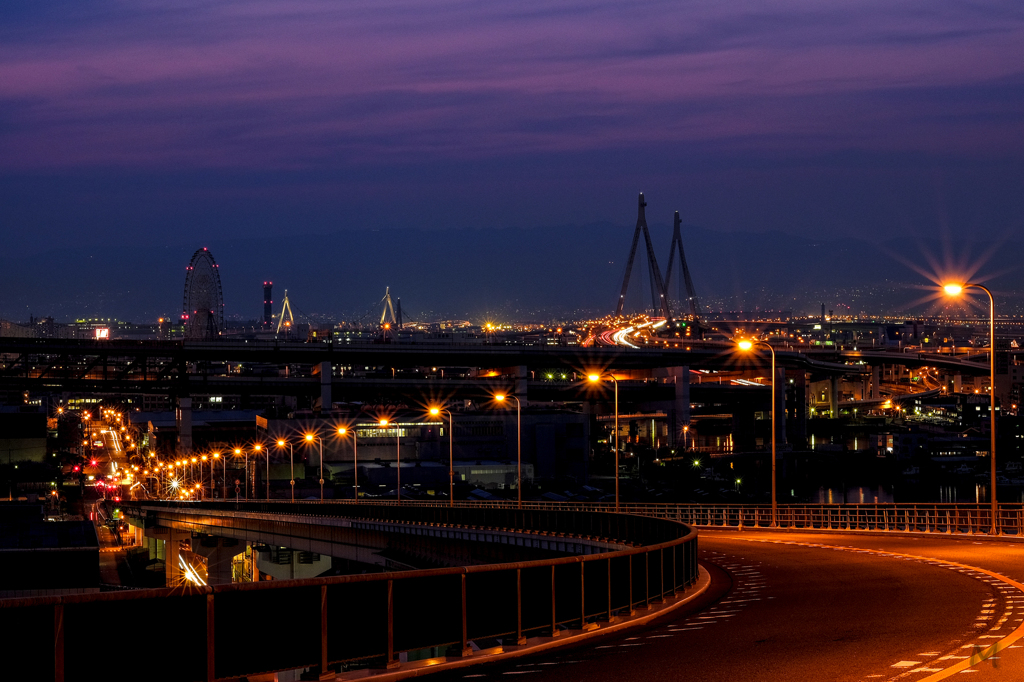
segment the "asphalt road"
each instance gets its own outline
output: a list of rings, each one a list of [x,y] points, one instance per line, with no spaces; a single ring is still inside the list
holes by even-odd
[[[935,680],[939,679],[1024,680],[1024,639],[983,661],[976,655],[1008,636],[1024,622],[1024,591],[970,567],[987,569],[1024,583],[1024,544],[971,539],[707,531],[701,533],[701,561],[713,576],[710,590],[687,609],[626,637],[591,640],[586,646],[499,664],[441,673],[431,679],[488,682],[526,676],[531,680],[645,682],[768,680],[804,681]]]

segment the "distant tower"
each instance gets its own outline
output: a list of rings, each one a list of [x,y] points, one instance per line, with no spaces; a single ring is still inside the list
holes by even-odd
[[[211,253],[205,247],[196,251],[187,269],[183,298],[182,320],[184,324],[185,339],[211,340],[218,337],[223,332],[224,326],[223,297],[219,269]]]
[[[263,326],[269,328],[272,324],[273,315],[272,308],[273,303],[272,298],[272,291],[273,283],[269,281],[265,281],[263,284],[264,292]]]
[[[280,315],[276,330],[276,334],[280,334],[283,325],[284,326],[287,334],[294,325],[294,318],[288,297],[288,292],[286,289],[282,305],[282,311]],[[287,323],[285,320],[287,316]]]
[[[672,240],[670,248],[670,256],[667,267],[664,282],[667,294],[671,279],[675,260],[677,252],[680,265],[681,275],[678,279],[678,288],[679,296],[677,302],[678,308],[676,313],[680,316],[689,316],[695,322],[699,321],[701,311],[687,263],[681,237],[681,220],[678,210],[674,216],[674,227]]]
[[[390,339],[394,339],[394,330],[398,327],[398,322],[388,287],[386,287],[386,292],[380,303],[383,304],[382,314],[380,319],[381,339],[386,342]]]
[[[638,218],[626,267],[621,291],[616,310],[616,316],[621,315],[623,310],[631,272],[636,254],[638,242],[641,232],[643,233],[650,274],[652,306],[652,312],[656,315],[659,311],[666,320],[671,319],[665,287],[656,260],[645,216],[645,210],[646,204],[643,193],[639,193],[638,203]]]

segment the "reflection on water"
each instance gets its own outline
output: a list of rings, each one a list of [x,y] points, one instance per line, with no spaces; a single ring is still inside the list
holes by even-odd
[[[990,501],[987,484],[965,482],[960,484],[939,486],[935,488],[928,486],[910,488],[906,485],[898,486],[899,490],[894,494],[893,490],[883,485],[871,486],[853,486],[846,488],[845,493],[841,487],[821,487],[810,496],[809,502],[813,504],[860,504],[891,503],[895,502],[903,504],[922,503],[986,503]],[[1005,490],[1000,486],[999,503],[1024,503],[1024,489]],[[937,490],[937,496],[933,497],[932,490]]]
[[[981,503],[989,501],[987,490],[987,486],[983,484],[959,484],[957,485],[948,485],[939,487],[939,496],[938,501],[941,503],[962,503],[966,502]]]
[[[811,502],[822,504],[865,504],[890,503],[894,501],[892,491],[887,489],[882,485],[870,487],[866,486],[855,486],[846,488],[845,493],[841,488],[823,487],[819,488],[816,497],[812,497]]]

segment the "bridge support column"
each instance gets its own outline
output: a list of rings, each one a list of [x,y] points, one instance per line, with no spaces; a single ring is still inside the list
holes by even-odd
[[[178,451],[182,454],[191,456],[193,443],[192,440],[193,435],[192,428],[192,402],[190,397],[179,397],[176,412],[176,419],[178,431]]]
[[[956,374],[953,378],[953,391],[956,393],[962,393],[962,374]]]
[[[875,364],[872,368],[872,372],[870,390],[870,398],[874,400],[879,399],[880,395],[881,371],[881,367]]]
[[[792,429],[790,435],[790,439],[799,450],[805,447],[807,432],[807,413],[808,408],[807,397],[807,380],[806,373],[802,370],[798,370],[794,376],[794,390]]]
[[[756,420],[754,408],[745,402],[735,405],[732,417],[733,452],[752,452],[755,448],[755,430]]]
[[[514,395],[520,402],[521,409],[525,409],[528,404],[527,394],[528,378],[528,368],[524,365],[516,366],[516,378]]]
[[[167,586],[172,587],[178,585],[182,580],[182,573],[180,565],[180,543],[184,540],[191,537],[191,533],[189,532],[170,529],[168,535],[166,542],[165,555],[165,568],[166,582]]]
[[[206,537],[193,547],[193,551],[207,559],[207,580],[209,585],[231,584],[232,580],[232,558],[239,553],[239,545],[237,540],[226,540],[222,538]]]
[[[325,361],[318,364],[321,385],[320,408],[321,412],[325,412],[332,409],[332,365],[330,361]]]
[[[786,444],[786,425],[787,421],[786,400],[786,392],[787,386],[786,371],[784,367],[777,367],[775,377],[773,377],[773,382],[776,388],[775,393],[775,401],[772,407],[776,415],[775,424],[775,436],[777,445],[782,445]]]
[[[829,400],[830,414],[830,418],[834,419],[838,418],[839,414],[838,406],[839,402],[839,376],[832,376],[830,379]]]
[[[690,401],[689,366],[670,368],[674,381],[674,402],[671,421],[669,425],[670,429],[670,446],[675,446],[683,442],[683,428],[689,425],[691,417],[690,408]]]

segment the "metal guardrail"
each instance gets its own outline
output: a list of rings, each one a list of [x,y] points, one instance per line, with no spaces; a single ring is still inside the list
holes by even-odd
[[[342,516],[415,523],[514,528],[533,532],[610,538],[642,546],[606,553],[524,562],[404,572],[214,586],[0,600],[0,628],[5,634],[5,672],[11,678],[60,680],[93,680],[100,668],[105,679],[214,680],[316,666],[322,671],[343,662],[365,660],[383,667],[395,664],[397,652],[452,646],[457,654],[470,655],[469,641],[494,638],[521,643],[527,636],[554,635],[567,626],[583,627],[671,596],[695,582],[698,576],[696,531],[666,519],[556,509],[456,508],[306,503],[249,503],[247,511],[300,513],[312,516]],[[105,662],[104,643],[109,634],[129,643],[114,666]],[[136,505],[197,508],[196,504],[144,502]],[[51,632],[53,646],[39,646]]]
[[[991,506],[987,503],[867,503],[863,504],[801,504],[779,505],[777,515],[778,527],[787,529],[942,533],[947,534],[991,534],[993,529]],[[767,504],[683,504],[661,503],[621,503],[621,513],[672,520],[698,527],[767,528],[771,526],[771,506]],[[1024,537],[1024,503],[1000,503],[995,526],[1000,535]],[[614,511],[615,503],[551,502],[523,502],[523,510],[546,509],[564,511]],[[514,502],[455,502],[455,508],[486,505],[499,508],[515,507]],[[359,505],[395,505],[391,502],[360,500]],[[402,505],[432,505],[436,503],[406,503]]]

